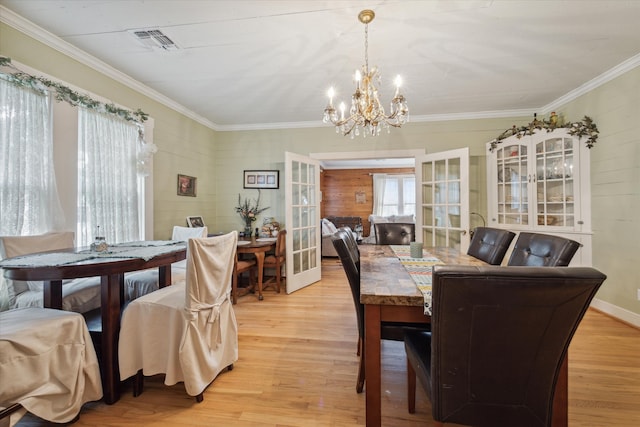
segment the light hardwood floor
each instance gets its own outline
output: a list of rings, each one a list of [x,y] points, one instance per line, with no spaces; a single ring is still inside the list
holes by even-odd
[[[239,359],[232,372],[223,372],[207,390],[203,402],[199,404],[187,396],[182,385],[166,387],[159,376],[145,379],[145,392],[137,398],[132,398],[130,385],[125,384],[121,400],[111,406],[98,402],[85,405],[76,426],[248,426],[364,426],[364,394],[355,393],[357,365],[356,346],[357,336],[355,314],[346,278],[338,260],[323,260],[323,281],[289,295],[267,290],[261,303],[252,294],[240,298],[235,310],[239,326]],[[640,331],[591,309],[576,332],[569,354],[569,427],[640,426]],[[403,343],[383,342],[383,426],[432,426],[430,407],[422,390],[418,389],[416,414],[408,414],[406,407],[406,372]],[[28,415],[17,425],[22,427],[48,425],[35,417]]]

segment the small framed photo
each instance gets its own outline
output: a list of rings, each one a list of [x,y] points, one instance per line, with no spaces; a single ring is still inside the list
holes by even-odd
[[[244,170],[244,188],[267,189],[279,189],[279,170]]]
[[[204,222],[202,217],[200,216],[188,216],[187,219],[187,223],[188,227],[205,227]]]
[[[196,197],[196,178],[194,177],[178,174],[177,183],[177,195],[182,196],[187,196]]]

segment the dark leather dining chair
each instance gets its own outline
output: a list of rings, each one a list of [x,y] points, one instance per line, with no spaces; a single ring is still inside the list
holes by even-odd
[[[568,266],[571,260],[580,246],[578,242],[565,238],[557,236],[537,233],[521,232],[516,240],[514,247],[507,265],[512,266]]]
[[[512,267],[476,266],[434,266],[432,279],[433,289],[432,333],[405,332],[405,347],[407,356],[408,402],[409,412],[414,412],[416,376],[424,388],[431,402],[433,418],[437,424],[450,423],[478,426],[502,426],[539,427],[551,425],[555,386],[571,340],[592,299],[607,276],[592,268],[582,267]]]
[[[409,243],[415,241],[415,224],[411,223],[375,223],[376,244],[381,245],[409,245]]]
[[[365,381],[364,358],[364,306],[360,301],[360,254],[355,236],[352,230],[347,227],[339,228],[332,238],[332,242],[340,259],[348,280],[355,307],[359,335],[357,347],[357,354],[360,358],[356,389],[357,393],[362,393]],[[410,328],[423,331],[428,330],[428,325],[422,324],[406,323],[382,322],[381,331],[381,338],[387,340],[402,341],[404,338],[404,330]]]
[[[487,227],[476,227],[474,231],[472,240],[468,249],[467,254],[484,261],[491,265],[500,265],[515,235],[516,234],[507,230]]]

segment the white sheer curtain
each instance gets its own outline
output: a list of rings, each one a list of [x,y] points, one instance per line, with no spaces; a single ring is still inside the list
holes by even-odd
[[[0,210],[2,218],[0,222],[0,235],[30,235],[39,234],[58,229],[64,225],[64,215],[59,202],[54,170],[51,128],[51,115],[48,94],[13,84],[0,76]]]
[[[139,199],[136,151],[138,139],[138,129],[136,124],[120,119],[115,116],[101,113],[80,107],[79,114],[78,167],[78,227],[76,235],[76,244],[87,245],[94,241],[98,226],[100,235],[106,238],[107,243],[118,243],[129,241],[140,240],[142,228]]]
[[[373,210],[372,214],[378,216],[382,216],[384,207],[384,197],[386,182],[385,182],[387,175],[378,173],[379,174],[373,174]]]

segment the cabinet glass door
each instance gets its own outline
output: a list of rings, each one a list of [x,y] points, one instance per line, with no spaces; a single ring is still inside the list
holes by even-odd
[[[525,225],[529,224],[529,203],[528,199],[529,183],[529,179],[527,155],[527,146],[514,141],[511,145],[501,146],[496,149],[497,153],[497,216],[499,224],[510,225]]]
[[[574,195],[574,180],[573,176],[574,160],[574,140],[570,138],[546,138],[535,144],[536,168],[536,195],[537,205],[536,209],[537,225],[543,226],[566,227],[573,227],[575,222]]]

